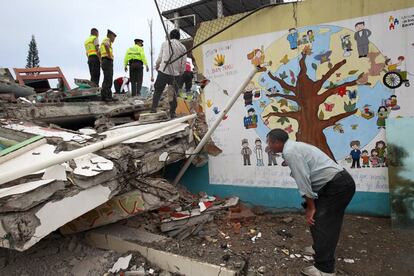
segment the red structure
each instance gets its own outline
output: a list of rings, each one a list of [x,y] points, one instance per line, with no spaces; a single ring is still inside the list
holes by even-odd
[[[60,68],[61,67],[37,67],[35,68],[13,68],[16,76],[16,80],[18,80],[20,85],[27,85],[26,81],[46,81],[50,79],[57,79],[62,84],[62,88],[65,92],[71,89],[67,81]]]

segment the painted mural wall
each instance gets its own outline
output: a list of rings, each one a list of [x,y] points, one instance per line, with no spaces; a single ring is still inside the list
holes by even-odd
[[[271,129],[281,128],[287,131],[292,139],[309,143],[318,147],[349,171],[357,182],[357,191],[388,193],[387,143],[385,135],[386,119],[413,115],[414,94],[410,81],[414,81],[414,2],[412,7],[347,19],[304,26],[296,25],[280,31],[263,33],[257,24],[257,34],[231,39],[222,39],[202,46],[202,60],[205,77],[211,81],[205,88],[206,115],[209,125],[213,122],[232,94],[243,81],[253,66],[260,66],[259,70],[233,108],[212,137],[224,153],[216,157],[210,157],[209,168],[209,183],[243,186],[292,188],[297,187],[282,157],[269,151],[266,144],[266,135]],[[256,18],[250,17],[248,22],[254,24]]]

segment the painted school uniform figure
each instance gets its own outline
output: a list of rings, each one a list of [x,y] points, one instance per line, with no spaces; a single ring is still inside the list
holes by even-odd
[[[307,33],[308,38],[310,43],[313,43],[315,41],[315,37],[313,32],[312,30],[308,30]]]
[[[381,140],[381,141],[376,142],[376,148],[375,148],[378,154],[379,162],[379,164],[377,164],[381,167],[385,167],[386,165],[386,146],[385,142]]]
[[[378,108],[377,117],[378,115],[377,122],[378,129],[383,128],[385,129],[385,123],[389,113],[388,109],[384,106],[381,106]]]
[[[254,108],[250,108],[248,111],[248,116],[245,116],[244,119],[244,125],[246,129],[257,128],[258,117],[255,113],[255,109]]]
[[[376,149],[372,149],[371,151],[371,155],[370,159],[372,167],[379,167],[379,160],[378,153]]]
[[[293,28],[289,29],[289,35],[287,36],[287,40],[288,40],[290,44],[290,48],[293,50],[297,49],[298,45],[298,33],[296,29],[297,28]]]
[[[277,165],[277,161],[276,156],[277,158],[278,154],[274,153],[269,146],[266,146],[265,151],[267,153],[268,157],[268,166]]]
[[[257,161],[257,166],[264,166],[263,157],[262,143],[259,137],[255,141],[255,153]]]
[[[369,37],[371,36],[372,32],[369,30],[365,28],[365,22],[359,22],[355,24],[356,33],[355,31],[354,38],[357,43],[358,52],[359,54],[359,58],[366,57],[367,57],[369,49]]]
[[[359,148],[360,147],[360,143],[357,139],[356,141],[352,141],[350,144],[350,147],[352,148],[352,152],[351,150],[350,155],[352,159],[352,164],[351,168],[355,168],[355,164],[357,167],[357,168],[361,168],[360,164],[361,152]]]
[[[247,139],[243,139],[242,142],[242,148],[241,153],[243,157],[244,166],[250,166],[251,164],[250,157],[252,153],[252,151],[249,147],[249,144]]]
[[[368,168],[370,167],[369,160],[370,159],[369,154],[367,150],[363,150],[361,155],[362,163],[362,168]]]

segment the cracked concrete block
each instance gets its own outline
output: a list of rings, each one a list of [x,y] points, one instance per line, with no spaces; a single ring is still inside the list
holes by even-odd
[[[141,185],[135,185],[138,189],[116,196],[105,203],[70,222],[60,228],[61,234],[70,234],[87,230],[111,223],[134,216],[143,212],[157,209],[163,206],[169,205],[173,200],[177,200],[179,197],[176,187],[163,180],[157,179],[146,179],[144,183],[141,182]],[[163,186],[165,188],[164,192],[158,192],[157,188],[161,190]]]
[[[0,213],[12,212],[17,211],[26,211],[46,201],[56,193],[65,189],[65,183],[61,181],[48,180],[46,184],[38,187],[30,191],[24,192],[17,194],[11,195],[0,199]],[[18,185],[18,186],[27,185],[34,182]],[[39,183],[45,183],[40,181],[34,181]]]
[[[2,246],[22,251],[29,248],[40,240],[66,223],[82,215],[92,209],[108,201],[112,192],[109,187],[99,185],[89,189],[81,191],[75,195],[64,198],[61,201],[49,202],[37,208],[31,212],[8,213],[0,216],[0,220],[2,227],[0,230],[0,236],[7,237],[7,242],[2,244]]]
[[[186,257],[159,250],[151,248],[150,246],[141,245],[140,241],[134,238],[139,235],[137,229],[126,227],[119,231],[115,232],[109,228],[104,227],[99,229],[91,231],[86,234],[86,240],[91,245],[103,249],[116,251],[121,253],[125,253],[131,251],[137,251],[151,263],[155,264],[162,269],[173,273],[177,273],[185,275],[210,276],[210,275],[231,276],[236,276],[238,272],[227,268],[199,261]]]

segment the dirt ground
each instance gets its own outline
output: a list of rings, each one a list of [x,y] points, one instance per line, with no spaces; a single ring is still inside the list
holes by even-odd
[[[182,241],[175,240],[153,245],[153,247],[212,263],[243,271],[242,275],[281,275],[300,275],[300,269],[312,263],[302,255],[302,248],[311,244],[311,237],[302,215],[298,214],[261,214],[251,221],[242,223],[239,235],[237,227],[228,222],[225,211],[216,214],[215,220],[205,225],[201,232]],[[337,252],[337,275],[385,275],[406,276],[413,275],[414,267],[414,233],[406,231],[393,231],[390,226],[390,219],[347,215],[345,219],[341,238]],[[19,252],[0,249],[0,275],[104,275],[119,257],[124,255],[115,252],[102,250],[86,245],[82,235],[63,237],[54,233],[25,252]],[[154,223],[148,223],[148,216],[154,218],[154,214],[130,219],[119,223],[138,227],[143,222],[147,223],[146,228],[154,232],[158,231]],[[147,270],[152,266],[140,256],[135,254],[131,265],[144,266]],[[260,233],[262,235],[253,242],[252,238]]]
[[[0,275],[39,276],[70,276],[93,276],[98,275],[103,276],[113,265],[119,258],[130,254],[122,254],[112,251],[108,251],[88,246],[85,242],[82,234],[64,237],[56,233],[53,233],[26,251],[20,252],[12,250],[0,249]],[[154,269],[154,271],[160,271],[156,266],[150,265],[140,254],[133,252],[129,267],[143,267],[145,270]]]
[[[203,231],[197,235],[180,242],[168,244],[162,249],[217,264],[224,264],[230,268],[239,268],[243,265],[243,261],[247,262],[247,275],[300,275],[300,269],[305,266],[311,265],[312,262],[305,259],[302,253],[304,247],[311,245],[311,238],[310,233],[302,215],[298,214],[268,214],[258,215],[254,221],[242,224],[240,234],[236,234],[234,227],[226,220],[224,212],[217,219],[205,226]],[[414,232],[393,231],[390,226],[390,219],[346,215],[340,241],[337,251],[337,275],[356,275],[363,276],[367,275],[384,276],[388,275],[403,276],[414,275]],[[254,244],[251,238],[261,232],[261,238],[257,238]]]

